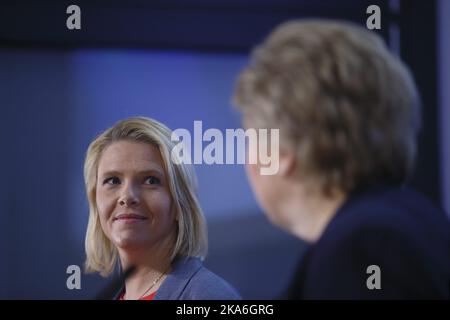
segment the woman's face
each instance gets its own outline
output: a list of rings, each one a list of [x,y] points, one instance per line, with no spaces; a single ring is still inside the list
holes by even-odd
[[[119,141],[113,143],[104,150],[99,162],[96,189],[96,201],[102,228],[109,239],[113,242],[116,247],[124,249],[135,248],[149,248],[156,245],[169,244],[175,238],[176,222],[174,210],[162,159],[158,150],[155,146],[143,142]]]

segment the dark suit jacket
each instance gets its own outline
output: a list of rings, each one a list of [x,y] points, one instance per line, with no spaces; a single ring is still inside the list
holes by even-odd
[[[378,187],[353,194],[338,211],[326,228],[319,240],[308,249],[300,264],[286,297],[292,299],[449,299],[450,283],[450,224],[444,212],[436,208],[423,196],[408,188],[382,188]],[[367,274],[367,267],[374,264],[380,268],[380,280],[381,289],[368,289],[366,281],[374,274],[373,270]]]

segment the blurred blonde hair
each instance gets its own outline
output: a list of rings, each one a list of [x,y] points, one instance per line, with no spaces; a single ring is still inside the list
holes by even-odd
[[[250,64],[243,70],[237,81],[234,97],[234,102],[243,114],[244,123],[249,127],[280,128],[280,144],[296,152],[298,173],[306,181],[312,181],[327,195],[333,190],[348,192],[362,185],[383,182],[402,184],[412,172],[416,151],[416,138],[420,125],[420,110],[418,93],[410,72],[400,60],[388,51],[382,39],[373,32],[349,23],[316,19],[287,22],[276,28],[261,45],[255,48]]]
[[[85,185],[89,204],[89,218],[85,241],[86,260],[85,265],[86,272],[98,272],[104,276],[109,275],[114,269],[118,259],[117,250],[105,234],[101,226],[96,201],[97,172],[100,159],[105,148],[117,141],[126,140],[147,143],[157,147],[163,160],[165,173],[169,182],[169,188],[173,203],[176,207],[176,211],[178,227],[176,241],[171,256],[172,261],[179,256],[194,256],[204,259],[207,251],[207,237],[204,217],[196,196],[196,177],[192,166],[184,164],[174,164],[171,160],[171,151],[175,144],[171,140],[171,131],[167,127],[155,120],[143,117],[133,117],[119,122],[99,135],[89,146],[85,159],[84,172]]]

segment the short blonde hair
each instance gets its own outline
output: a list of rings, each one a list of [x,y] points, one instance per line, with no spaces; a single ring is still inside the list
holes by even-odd
[[[176,213],[178,220],[177,238],[171,256],[172,261],[179,256],[192,256],[204,258],[207,251],[207,237],[204,217],[196,196],[196,177],[192,166],[185,164],[176,164],[171,161],[171,151],[175,144],[171,140],[171,131],[167,127],[155,120],[143,117],[133,117],[119,122],[99,135],[88,147],[84,167],[84,174],[85,184],[89,206],[89,218],[85,241],[86,259],[85,266],[86,272],[99,272],[104,276],[109,275],[115,268],[117,261],[117,250],[105,234],[101,226],[96,201],[96,187],[98,167],[101,156],[106,147],[117,141],[126,140],[148,143],[158,148],[164,163],[164,168],[168,181],[169,188],[173,203],[176,207]]]
[[[234,102],[243,113],[244,122],[254,127],[280,128],[281,143],[296,152],[298,173],[316,183],[328,195],[332,189],[349,192],[362,185],[384,182],[401,185],[412,172],[416,150],[416,138],[420,125],[419,97],[412,77],[406,66],[397,58],[389,52],[381,38],[373,32],[349,23],[316,19],[288,22],[276,28],[261,45],[255,48],[250,65],[240,74],[235,88]]]

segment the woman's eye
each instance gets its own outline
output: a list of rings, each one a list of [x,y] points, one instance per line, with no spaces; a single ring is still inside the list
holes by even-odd
[[[160,180],[158,178],[154,177],[148,177],[147,179],[146,177],[145,183],[148,184],[153,185],[160,184]]]
[[[103,181],[103,184],[107,184],[112,185],[119,184],[120,182],[119,178],[115,177],[110,177],[112,178],[108,178]]]

